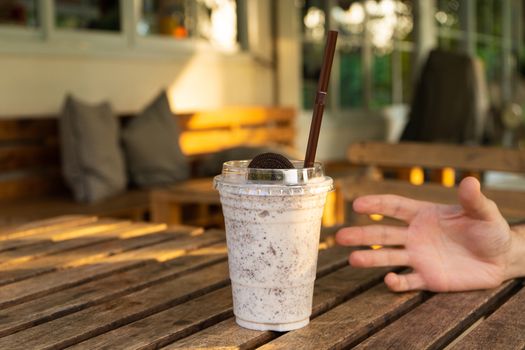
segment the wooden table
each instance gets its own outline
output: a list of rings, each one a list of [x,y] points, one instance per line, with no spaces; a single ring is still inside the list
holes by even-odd
[[[194,213],[192,222],[197,224],[204,225],[214,221],[216,222],[222,220],[222,215],[220,212],[213,217],[210,214],[210,206],[220,207],[219,193],[213,187],[213,178],[205,178],[201,179],[190,180],[180,184],[158,189],[152,191],[150,197],[152,221],[160,223],[177,224],[183,223],[183,207],[187,205],[195,205],[198,211]]]
[[[201,179],[188,180],[183,183],[153,190],[150,195],[151,218],[153,222],[171,224],[180,224],[185,223],[199,226],[212,227],[220,227],[224,228],[223,216],[220,207],[220,200],[218,191],[213,188],[213,178],[203,178]],[[323,224],[330,226],[343,222],[344,218],[344,205],[342,192],[338,181],[334,181],[334,185],[336,190],[328,195],[323,218]],[[189,205],[193,206],[192,214],[190,219],[184,219],[183,211],[184,207]]]
[[[259,332],[241,328],[234,323],[223,232],[181,226],[168,228],[161,224],[136,223],[82,216],[70,216],[51,219],[0,231],[0,349],[55,349],[70,346],[74,349],[151,349],[219,349],[236,348],[249,349],[260,347],[267,349],[335,349],[352,347],[378,349],[391,348],[412,349],[439,348],[452,344],[454,349],[522,349],[525,345],[525,291],[521,280],[511,281],[494,290],[464,293],[434,294],[424,292],[390,293],[381,281],[388,268],[355,269],[347,265],[348,248],[334,246],[332,232],[323,232],[315,290],[312,321],[308,327],[287,333]]]

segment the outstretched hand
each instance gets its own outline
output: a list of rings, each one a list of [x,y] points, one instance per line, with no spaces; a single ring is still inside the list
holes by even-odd
[[[516,277],[510,267],[512,258],[511,249],[514,236],[509,226],[494,203],[481,193],[479,182],[474,178],[470,177],[463,180],[458,189],[459,205],[447,205],[418,201],[394,195],[374,195],[361,197],[355,200],[353,205],[355,212],[363,214],[380,214],[407,222],[409,227],[375,225],[343,228],[337,234],[336,239],[339,244],[353,246],[383,245],[387,247],[376,250],[359,250],[352,253],[349,258],[351,265],[359,267],[388,266],[409,266],[414,270],[407,274],[388,273],[385,277],[385,282],[390,289],[397,291],[420,289],[443,292],[448,291],[461,291],[496,287],[509,278]],[[387,246],[400,246],[399,248]]]

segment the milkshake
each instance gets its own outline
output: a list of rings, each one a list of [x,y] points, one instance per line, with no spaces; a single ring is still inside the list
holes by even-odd
[[[317,163],[311,168],[303,168],[302,162],[292,162],[295,169],[258,169],[248,168],[248,161],[232,161],[224,164],[222,174],[215,178],[214,183],[220,194],[226,229],[230,277],[232,285],[234,312],[238,324],[246,328],[260,330],[286,331],[300,328],[308,324],[312,308],[313,289],[316,271],[321,220],[327,193],[332,190],[332,179],[325,176],[321,165]]]

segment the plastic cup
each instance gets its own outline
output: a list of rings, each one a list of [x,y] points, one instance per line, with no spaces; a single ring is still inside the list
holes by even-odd
[[[303,168],[302,162],[294,161],[295,169],[254,169],[248,168],[249,161],[232,161],[224,163],[222,174],[215,177],[214,186],[219,190],[226,229],[230,278],[232,286],[234,313],[238,324],[243,327],[256,330],[288,331],[308,325],[312,309],[313,290],[316,272],[321,221],[327,193],[333,189],[333,180],[324,175],[322,165],[316,162],[313,168]]]

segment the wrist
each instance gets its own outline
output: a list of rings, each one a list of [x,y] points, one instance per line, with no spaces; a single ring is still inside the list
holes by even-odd
[[[521,277],[525,276],[525,228],[524,224],[519,226],[510,227],[511,242],[508,260],[506,270],[505,276],[505,280]]]

